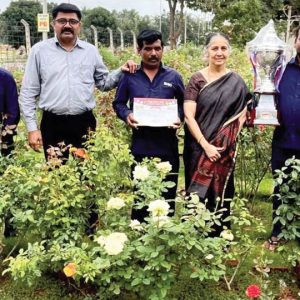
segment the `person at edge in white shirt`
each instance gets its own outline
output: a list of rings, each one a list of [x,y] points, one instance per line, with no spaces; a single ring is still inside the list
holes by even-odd
[[[53,20],[52,25],[57,36],[38,43],[32,47],[27,63],[20,94],[19,100],[22,114],[24,118],[28,132],[28,141],[31,148],[38,152],[42,146],[47,160],[50,146],[56,146],[62,142],[66,145],[71,145],[75,147],[82,147],[89,132],[96,129],[96,120],[92,111],[96,104],[93,94],[95,85],[100,90],[105,91],[115,88],[123,71],[134,73],[137,65],[129,59],[122,67],[109,73],[96,47],[77,38],[81,27],[81,12],[77,6],[67,3],[62,3],[54,8],[52,12]],[[43,112],[40,129],[38,127],[36,114],[37,105]],[[69,154],[67,149],[63,156],[67,159]]]

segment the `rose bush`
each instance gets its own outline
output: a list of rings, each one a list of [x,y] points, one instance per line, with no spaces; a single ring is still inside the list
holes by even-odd
[[[83,156],[71,154],[67,163],[56,165],[61,156],[56,157],[54,166],[51,159],[46,165],[41,156],[33,158],[31,154],[19,153],[20,157],[7,167],[0,179],[1,188],[0,195],[2,200],[0,209],[1,217],[6,218],[9,214],[17,236],[31,241],[26,248],[19,249],[19,253],[11,256],[6,260],[6,270],[15,280],[23,280],[31,284],[46,271],[62,272],[78,284],[83,281],[90,282],[97,286],[102,299],[126,291],[136,294],[139,299],[164,299],[182,274],[202,280],[217,280],[225,274],[223,251],[228,242],[221,238],[208,238],[214,222],[220,218],[220,212],[210,213],[195,195],[189,202],[182,196],[176,199],[177,209],[174,217],[168,217],[170,204],[160,195],[175,183],[163,181],[170,170],[170,165],[157,159],[145,161],[135,166],[132,179],[131,170],[134,162],[127,145],[106,127],[100,125],[98,131],[92,136]],[[149,217],[142,223],[130,219],[132,205],[139,207],[148,205]],[[98,217],[91,224],[91,212]],[[62,150],[53,152],[53,158]],[[75,153],[77,149],[72,149],[71,153]]]

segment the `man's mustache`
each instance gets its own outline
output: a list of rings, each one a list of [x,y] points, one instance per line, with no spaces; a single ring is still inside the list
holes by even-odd
[[[64,29],[63,29],[61,33],[68,32],[72,33],[73,34],[74,33],[72,29],[66,28]]]

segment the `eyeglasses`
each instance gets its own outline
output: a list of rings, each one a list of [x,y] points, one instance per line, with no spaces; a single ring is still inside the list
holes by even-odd
[[[54,21],[61,25],[66,25],[68,23],[72,26],[78,25],[80,22],[79,20],[75,19],[69,19],[61,18]]]

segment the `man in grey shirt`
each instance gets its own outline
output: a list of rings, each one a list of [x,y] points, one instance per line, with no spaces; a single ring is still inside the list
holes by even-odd
[[[46,160],[48,156],[47,150],[61,142],[76,147],[81,147],[85,140],[83,136],[87,135],[90,130],[94,130],[96,126],[96,121],[92,111],[96,104],[93,96],[94,86],[103,91],[110,90],[116,86],[123,71],[135,72],[135,62],[129,61],[119,69],[109,73],[96,47],[78,38],[81,25],[81,12],[76,5],[63,2],[52,10],[53,21],[52,25],[56,34],[56,37],[38,43],[32,47],[27,63],[20,94],[20,106],[27,127],[29,144],[35,151],[39,151],[40,147],[43,146]],[[37,97],[39,97],[38,106],[43,112],[41,124],[39,131],[36,117]]]

